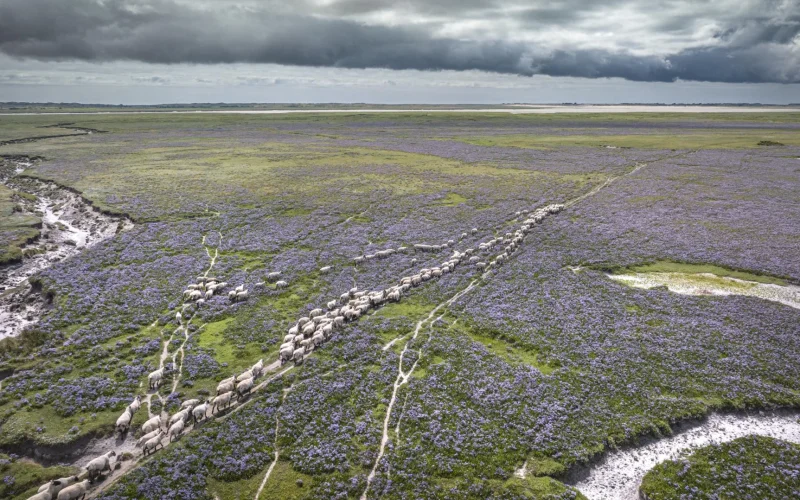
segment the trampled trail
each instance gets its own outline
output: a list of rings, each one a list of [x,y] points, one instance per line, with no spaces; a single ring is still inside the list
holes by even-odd
[[[383,458],[386,446],[389,440],[389,424],[399,389],[406,384],[414,371],[422,355],[422,347],[416,351],[417,356],[410,369],[405,373],[403,369],[403,362],[411,344],[418,336],[423,326],[432,324],[434,321],[434,317],[439,310],[452,304],[470,291],[475,287],[477,280],[473,280],[468,286],[454,295],[446,301],[441,303],[434,307],[428,315],[417,323],[411,337],[406,343],[399,357],[398,364],[398,373],[395,381],[393,387],[392,395],[388,404],[383,424],[383,431],[380,448],[378,454],[371,470],[367,478],[367,483],[364,491],[360,498],[366,500],[369,489],[374,478],[381,459]]]

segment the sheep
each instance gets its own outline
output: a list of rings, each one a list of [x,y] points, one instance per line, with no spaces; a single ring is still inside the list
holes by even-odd
[[[232,290],[228,292],[228,297],[231,302],[235,302],[236,301],[237,293],[235,290]]]
[[[350,297],[352,297],[358,292],[358,288],[356,287],[352,287],[348,292]]]
[[[357,265],[364,262],[365,258],[364,256],[358,256],[353,259],[353,263],[356,265]]]
[[[405,253],[408,251],[408,247],[404,246],[400,246],[402,247],[398,247],[396,251],[399,253]]]
[[[288,329],[288,335],[295,336],[299,333],[299,326],[297,325],[295,325]]]
[[[131,414],[132,415],[136,413],[140,407],[141,405],[141,396],[137,395],[133,400],[128,406],[127,409]]]
[[[146,442],[153,438],[157,435],[163,431],[159,428],[157,429],[152,431],[146,434],[145,434],[137,440],[137,442],[135,446],[139,447],[143,446]]]
[[[161,424],[161,417],[162,416],[158,415],[148,420],[143,424],[141,429],[143,433],[148,433],[152,431],[160,428]]]
[[[228,393],[234,390],[235,386],[235,378],[234,380],[230,380],[220,383],[217,388],[216,395],[218,396],[225,393]]]
[[[195,291],[192,291],[189,297],[190,299],[196,301],[202,298],[203,293],[202,292],[198,290],[193,290]]]
[[[143,444],[143,455],[146,456],[156,451],[159,445],[163,448],[163,444],[162,441],[164,434],[163,430],[159,430],[158,434]]]
[[[450,247],[454,245],[456,245],[455,244],[454,240],[450,239],[449,241],[448,239],[446,246]]]
[[[212,404],[212,413],[216,411],[218,407],[222,408],[223,406],[227,408],[230,404],[232,400],[233,392],[227,392],[217,396],[213,399]]]
[[[90,461],[86,466],[88,473],[89,481],[92,482],[105,470],[111,470],[111,457],[116,457],[116,452],[112,450],[106,454],[100,456]]]
[[[85,496],[90,486],[90,481],[88,479],[72,485],[60,490],[57,496],[57,500],[70,500],[81,499],[85,498]]]
[[[472,228],[471,230],[471,234],[473,235],[477,234],[478,230],[477,228]]]
[[[475,265],[478,270],[484,270],[486,267],[486,263],[484,262],[477,262]]]
[[[326,325],[322,327],[320,331],[326,337],[324,338],[328,338],[332,335],[333,331],[333,325],[331,324],[326,324]]]
[[[239,399],[243,398],[246,395],[250,393],[254,386],[254,382],[253,378],[249,378],[242,381],[237,385],[236,390]]]
[[[312,334],[315,329],[315,325],[313,322],[309,322],[303,327],[302,334],[306,337]]]
[[[292,355],[292,359],[294,362],[295,366],[302,364],[304,355],[305,355],[305,350],[302,346],[294,351]]]
[[[190,408],[186,408],[171,416],[167,426],[170,427],[176,422],[181,421],[186,421],[189,417],[191,410]]]
[[[337,316],[334,318],[333,325],[337,327],[342,327],[344,324],[344,317],[340,315],[341,316]]]
[[[157,389],[160,385],[165,371],[164,368],[160,368],[160,369],[153,371],[148,376],[149,389]]]
[[[236,377],[236,380],[237,384],[245,380],[253,377],[252,369],[248,369],[248,370],[242,373]]]
[[[312,338],[311,341],[315,347],[317,347],[321,345],[325,340],[325,336],[320,332],[316,332]]]
[[[411,261],[412,266],[413,265],[417,264],[418,260],[417,258],[413,258]]]
[[[249,294],[248,290],[244,290],[236,293],[236,301],[244,300],[245,301],[249,298]]]
[[[288,347],[282,347],[279,353],[281,366],[292,358],[294,350],[293,345]]]
[[[34,496],[29,499],[43,499],[48,500],[56,496],[63,489],[78,482],[78,476],[75,475],[50,481],[39,487],[38,492],[47,494],[49,496]]]
[[[319,272],[322,274],[326,274],[332,270],[332,266],[325,266],[321,268],[320,267]]]
[[[208,400],[192,409],[192,416],[195,423],[197,423],[201,418],[205,420],[208,406]]]
[[[468,236],[466,232],[463,232],[460,236],[459,240],[463,240],[464,239]]]
[[[320,308],[316,308],[311,311],[310,310],[309,316],[313,318],[313,317],[322,315],[323,314],[323,310]]]
[[[42,490],[27,499],[30,500],[51,500],[53,497],[53,493],[47,490]],[[48,486],[52,483],[48,483],[44,486]]]
[[[244,284],[242,284],[238,286],[233,290],[238,293],[239,292],[244,291]]]
[[[250,369],[254,376],[254,378],[258,378],[262,373],[264,370],[263,359],[259,359],[259,361],[253,365]]]
[[[279,271],[275,271],[277,272],[271,272],[267,274],[267,281],[270,282],[274,282],[278,280],[281,274]]]
[[[276,289],[281,289],[286,288],[289,286],[288,282],[282,280],[275,283],[276,287]]]
[[[214,294],[214,290],[212,289],[210,289],[205,292],[205,296],[204,296],[206,300],[210,300],[213,296]]]
[[[183,401],[181,405],[181,409],[192,408],[196,406],[200,403],[200,399],[192,399],[184,401]]]
[[[327,309],[331,310],[335,309],[338,304],[339,303],[335,300],[330,300],[332,301],[327,302],[326,307],[327,305]]]
[[[180,311],[178,311],[175,316],[176,321],[180,324],[182,320],[182,316]]]
[[[132,417],[132,416],[128,407],[116,421],[115,428],[116,432],[119,432],[121,436],[128,431]]]
[[[185,422],[181,419],[176,422],[169,428],[168,435],[170,442],[172,442],[175,436],[180,437],[185,427]]]

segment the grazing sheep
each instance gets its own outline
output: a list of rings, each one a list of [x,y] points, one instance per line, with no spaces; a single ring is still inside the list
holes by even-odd
[[[192,416],[196,424],[201,419],[205,420],[208,407],[208,401],[195,407],[192,411]]]
[[[239,399],[243,398],[246,395],[250,393],[254,386],[254,381],[252,377],[247,379],[243,380],[237,385],[236,390]]]
[[[214,294],[214,290],[212,289],[210,289],[205,292],[205,298],[206,300],[210,300],[213,296]]]
[[[319,269],[320,273],[325,274],[331,271],[332,270],[332,266],[325,266]]]
[[[279,271],[275,271],[277,272],[270,272],[267,276],[267,281],[270,282],[274,282],[278,280],[281,274]]]
[[[462,240],[466,238],[468,236],[466,232],[463,232],[460,236],[460,238],[458,239]]]
[[[288,282],[282,280],[275,283],[276,287],[276,289],[281,289],[286,288],[289,286]]]
[[[213,399],[212,404],[212,413],[218,409],[216,408],[228,407],[232,401],[233,392],[226,392],[226,393],[219,395]]]
[[[235,302],[236,301],[237,293],[235,290],[232,290],[228,292],[228,297],[231,302]]]
[[[182,319],[182,316],[180,311],[178,311],[175,316],[176,321],[179,323],[181,323]]]
[[[85,496],[90,486],[90,480],[85,480],[67,487],[58,492],[57,500],[72,500],[81,499],[85,498]]]
[[[179,420],[169,427],[168,436],[171,443],[177,435],[179,438],[185,428],[185,424],[184,420]]]
[[[417,264],[418,260],[417,258],[413,258],[411,261],[412,266],[413,265]]]
[[[235,388],[235,379],[233,380],[229,380],[223,383],[220,383],[217,388],[216,395],[232,392]]]
[[[313,318],[313,317],[322,315],[323,314],[323,310],[320,308],[316,308],[311,311],[310,310],[309,316]]]
[[[478,230],[477,228],[472,228],[471,230],[471,234],[473,235],[477,234]]]
[[[249,294],[248,290],[244,290],[236,293],[236,301],[244,301],[248,300],[249,296]]]
[[[149,389],[156,389],[160,386],[164,373],[164,368],[161,368],[152,372],[148,376]]]
[[[128,407],[126,410],[120,416],[116,421],[115,427],[115,431],[122,435],[126,433],[129,429],[130,423],[132,419],[132,415]]]
[[[141,428],[143,433],[148,433],[161,427],[161,416],[157,415],[144,423]]]
[[[106,454],[100,456],[90,461],[86,466],[88,473],[89,481],[92,482],[105,470],[112,470],[111,465],[111,457],[115,457],[116,453],[112,450]]]
[[[242,373],[236,377],[236,380],[237,384],[247,379],[253,378],[253,374],[251,369],[248,369],[248,370]]]
[[[139,447],[143,446],[146,442],[158,435],[158,434],[162,432],[163,431],[159,428],[148,433],[139,438],[135,446]]]
[[[305,348],[301,347],[293,351],[292,358],[293,362],[294,360],[295,366],[302,364],[304,355],[305,355]]]
[[[364,262],[365,258],[364,256],[358,256],[353,259],[354,264],[358,265],[359,264]]]
[[[143,444],[143,455],[146,456],[150,454],[155,452],[159,446],[164,447],[162,441],[164,434],[163,430],[159,430],[158,434]]]

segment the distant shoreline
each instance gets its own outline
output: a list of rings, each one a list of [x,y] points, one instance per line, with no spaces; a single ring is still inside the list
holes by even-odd
[[[291,108],[265,109],[246,109],[246,105],[239,109],[218,109],[210,104],[206,110],[200,105],[195,108],[182,106],[178,109],[165,107],[161,109],[157,106],[130,106],[131,110],[117,109],[108,111],[92,109],[92,105],[86,105],[87,111],[80,111],[80,107],[73,108],[63,106],[70,111],[56,111],[53,105],[43,105],[42,108],[53,107],[53,112],[43,109],[36,111],[0,111],[0,116],[67,115],[106,115],[129,114],[195,114],[199,113],[220,114],[303,114],[326,113],[497,113],[520,114],[599,113],[773,113],[800,112],[800,106],[730,105],[557,105],[513,104],[500,107],[438,107],[422,108],[408,107],[318,108],[297,109]]]

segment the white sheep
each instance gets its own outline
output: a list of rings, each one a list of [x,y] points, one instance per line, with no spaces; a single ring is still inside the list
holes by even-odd
[[[181,405],[181,409],[190,408],[192,408],[200,404],[200,400],[198,399],[191,399],[189,400],[183,401]]]
[[[236,293],[236,301],[240,301],[242,300],[246,301],[249,297],[249,293],[248,290],[244,290]]]
[[[320,308],[316,308],[311,311],[310,310],[309,316],[313,318],[313,317],[318,316],[323,314],[323,310]]]
[[[239,399],[250,393],[250,392],[254,386],[254,381],[252,377],[247,379],[243,380],[237,385],[236,390]]]
[[[471,234],[473,235],[477,234],[478,230],[477,228],[472,228],[471,230]]]
[[[111,457],[116,457],[116,452],[113,450],[92,460],[85,466],[88,472],[89,481],[92,482],[105,470],[111,470]]]
[[[252,366],[250,370],[253,374],[254,378],[258,378],[262,373],[264,369],[263,360],[263,358],[256,363]]]
[[[206,300],[210,300],[213,296],[214,294],[214,290],[212,289],[210,289],[205,292],[205,298]]]
[[[291,360],[293,355],[294,349],[293,344],[292,346],[282,347],[279,351],[281,367],[286,361]]]
[[[129,408],[126,408],[124,412],[120,415],[116,421],[115,428],[116,432],[118,432],[122,435],[128,431],[132,417]]]
[[[151,389],[156,389],[160,386],[164,373],[164,368],[159,369],[152,372],[148,375],[148,383],[149,383],[148,387]]]
[[[219,395],[213,399],[212,404],[212,413],[216,411],[217,408],[229,407],[232,400],[233,392],[226,392],[226,393]]]
[[[146,421],[142,426],[142,432],[146,434],[161,427],[161,416],[157,415]]]
[[[281,274],[280,272],[272,272],[267,275],[267,281],[272,282],[277,281]]]
[[[289,287],[288,282],[282,280],[275,283],[276,287],[276,289],[281,289]]]
[[[71,476],[50,481],[39,487],[37,495],[43,493],[47,494],[47,497],[32,496],[29,500],[34,499],[38,500],[43,499],[48,500],[56,496],[63,489],[78,482],[78,476]]]
[[[168,436],[171,443],[177,435],[179,438],[185,427],[185,423],[182,419],[177,421],[169,427]]]
[[[253,374],[251,369],[249,369],[237,376],[236,379],[237,384],[247,379],[253,378]]]
[[[137,412],[141,405],[141,396],[139,395],[138,394],[128,406],[127,408],[131,415],[135,414]]]
[[[175,318],[178,323],[181,323],[182,319],[182,316],[180,311],[176,312]]]
[[[157,429],[152,431],[146,434],[145,434],[137,440],[137,442],[135,446],[139,447],[143,446],[146,442],[158,435],[158,434],[162,432],[163,431],[159,428]]]
[[[320,273],[325,274],[331,271],[332,270],[332,266],[325,266],[319,269]]]
[[[296,365],[302,364],[304,355],[305,355],[305,350],[302,346],[294,351],[292,355],[292,359]]]
[[[88,479],[75,484],[74,484],[63,489],[58,493],[57,500],[75,500],[80,498],[84,498],[90,486],[90,482]]]
[[[234,302],[236,301],[237,293],[235,290],[232,290],[228,292],[228,297],[230,301]]]
[[[234,390],[235,386],[235,378],[234,380],[230,380],[226,382],[222,383],[218,385],[216,394],[218,395],[226,393],[228,393]]]
[[[316,332],[312,338],[311,337],[311,341],[314,345],[316,347],[320,346],[325,340],[325,336],[320,332]]]
[[[146,456],[150,454],[155,452],[159,446],[164,447],[162,441],[164,434],[163,430],[159,430],[158,434],[143,444],[143,455]]]
[[[191,411],[188,407],[171,416],[167,426],[170,427],[176,422],[181,421],[186,421],[189,417]]]
[[[192,411],[192,416],[195,422],[195,423],[204,418],[205,420],[208,407],[208,403],[207,401],[195,407]]]

